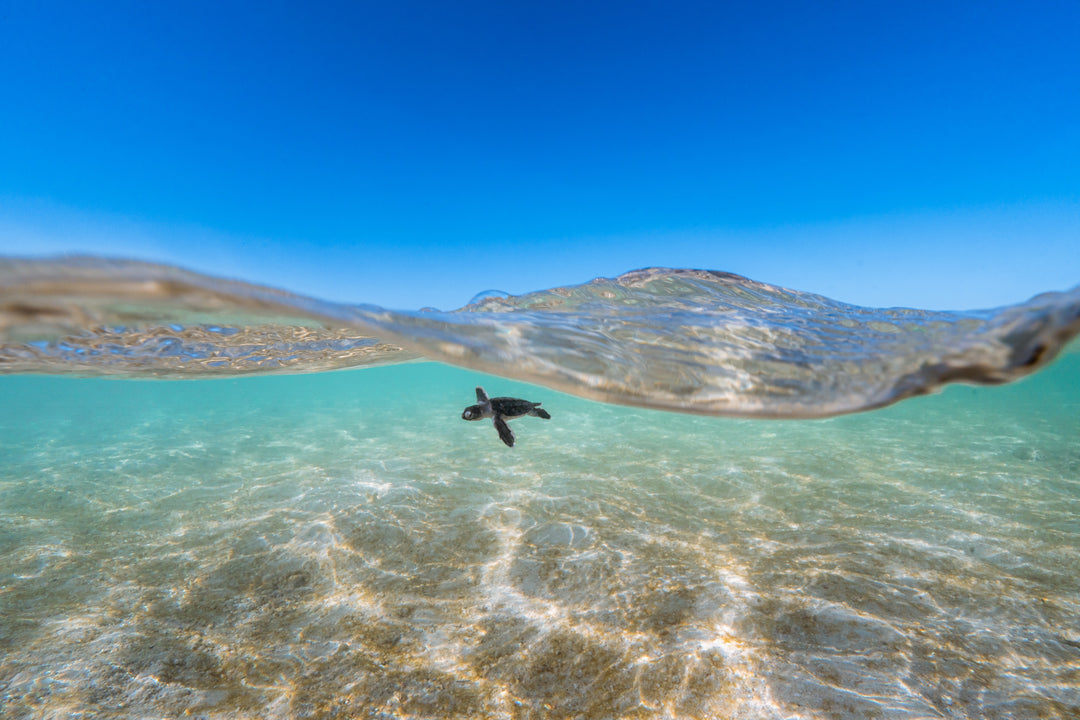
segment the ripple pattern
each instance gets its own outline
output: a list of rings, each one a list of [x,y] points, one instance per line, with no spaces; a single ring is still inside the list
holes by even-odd
[[[398,312],[367,305],[339,305],[263,287],[199,275],[171,267],[84,257],[76,260],[0,260],[0,373],[62,373],[140,377],[200,377],[318,371],[378,365],[425,358],[534,383],[595,400],[698,414],[763,417],[823,417],[881,407],[911,396],[933,392],[949,382],[1002,383],[1020,378],[1049,363],[1080,330],[1080,287],[1068,293],[1047,293],[1022,304],[994,310],[957,312],[862,308],[720,272],[651,268],[575,286],[510,297],[487,294],[458,312]]]
[[[560,422],[522,424],[512,454],[472,423],[450,422],[480,377],[432,364],[310,376],[247,379],[233,383],[124,383],[56,378],[2,378],[0,390],[25,411],[0,421],[5,460],[0,487],[0,709],[5,718],[192,714],[212,718],[927,718],[1075,717],[1080,710],[1080,484],[1075,355],[1068,355],[1034,384],[989,390],[963,388],[870,414],[805,423],[749,422],[625,409],[557,396],[542,398]]]

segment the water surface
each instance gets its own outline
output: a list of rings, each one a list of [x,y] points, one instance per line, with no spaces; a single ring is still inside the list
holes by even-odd
[[[250,351],[212,380],[156,380],[8,373],[0,381],[0,716],[14,719],[76,717],[340,718],[1075,718],[1080,713],[1080,355],[1075,343],[1044,369],[1004,387],[956,385],[879,410],[818,420],[749,420],[655,411],[602,403],[445,364],[416,362],[337,372],[249,376],[236,367],[276,357],[281,371],[296,348]],[[69,363],[84,340],[135,332],[139,341],[264,332],[253,325],[85,326],[57,339],[54,326],[33,340],[25,323],[8,332],[6,351]],[[544,402],[553,419],[515,419],[516,448],[504,447],[490,424],[459,419],[476,387]],[[155,373],[126,340],[79,367],[108,367],[134,356],[144,377]],[[1000,312],[934,319],[947,335],[957,322],[983,337]],[[222,359],[220,344],[206,355],[160,354],[165,373]],[[827,356],[886,345],[857,331]],[[316,346],[323,359],[371,344],[349,344]],[[318,323],[297,342],[331,343]],[[591,318],[608,324],[604,342],[619,340],[618,328],[593,308]]]

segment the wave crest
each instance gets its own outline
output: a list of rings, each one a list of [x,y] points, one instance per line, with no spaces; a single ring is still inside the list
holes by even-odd
[[[60,373],[141,377],[196,377],[262,373],[309,372],[389,364],[426,358],[531,382],[601,401],[701,414],[764,417],[820,417],[869,409],[936,390],[948,382],[1000,383],[1017,379],[1050,362],[1080,330],[1080,287],[1065,293],[1047,293],[1021,304],[993,310],[958,312],[864,308],[718,271],[650,268],[576,285],[513,296],[485,294],[457,312],[402,312],[366,305],[337,304],[261,286],[202,275],[171,266],[94,258],[65,258],[61,260],[0,259],[0,373]]]

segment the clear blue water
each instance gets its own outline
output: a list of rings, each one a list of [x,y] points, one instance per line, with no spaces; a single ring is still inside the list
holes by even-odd
[[[3,473],[0,482],[0,682],[4,717],[486,717],[646,717],[755,718],[1076,717],[1080,701],[1080,357],[1071,352],[1040,374],[1005,388],[960,387],[870,413],[818,421],[760,421],[707,418],[610,406],[433,363],[310,375],[195,381],[131,381],[22,376],[0,378]],[[517,447],[504,447],[488,423],[466,423],[459,416],[475,385],[544,402],[553,419],[516,419]]]
[[[323,373],[184,380],[112,379],[0,374],[0,717],[9,718],[770,718],[1072,718],[1080,716],[1080,350],[1074,342],[1056,361],[1019,382],[996,387],[958,385],[874,411],[817,420],[732,419],[629,408],[432,362]],[[553,418],[513,420],[517,446],[504,447],[491,424],[460,419],[478,384],[492,393],[542,401]],[[145,376],[148,362],[175,369],[176,355],[137,357]],[[95,339],[107,364],[126,352]],[[159,346],[155,330],[138,341]]]

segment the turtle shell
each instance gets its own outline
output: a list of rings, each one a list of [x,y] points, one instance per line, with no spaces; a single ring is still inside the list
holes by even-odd
[[[504,397],[491,398],[492,409],[494,413],[501,415],[507,418],[514,418],[529,414],[535,407],[536,403],[521,399]]]

